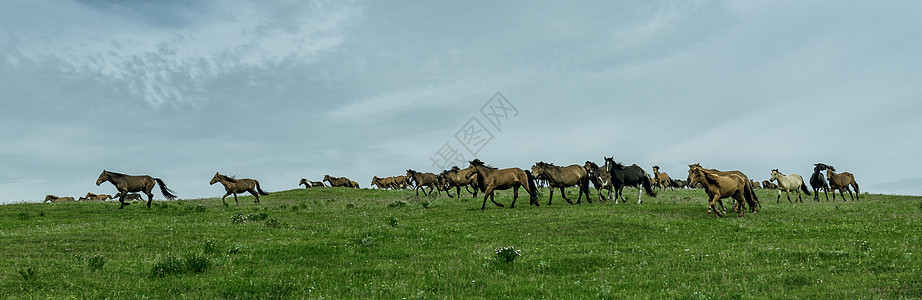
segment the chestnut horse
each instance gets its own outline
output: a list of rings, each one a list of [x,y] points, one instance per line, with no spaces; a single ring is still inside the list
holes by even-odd
[[[705,169],[698,163],[695,164],[689,165],[689,176],[690,176],[694,168],[701,168],[712,173],[715,173],[719,175],[724,175],[735,174],[743,178],[746,182],[750,189],[753,189],[749,178],[745,174],[740,171],[736,170],[730,171],[721,171],[714,169]],[[752,194],[755,205],[749,205],[750,212],[754,212],[761,207],[760,202],[755,194]],[[737,211],[742,208],[735,205],[733,206],[734,211]],[[764,183],[767,182],[771,182],[767,181],[763,182],[763,186],[767,186]],[[691,182],[688,184],[693,185]]]
[[[705,169],[700,167],[695,168],[690,166],[689,175],[690,184],[702,183],[709,198],[709,209],[714,212],[715,217],[721,217],[721,212],[717,209],[716,205],[721,199],[731,197],[738,203],[734,206],[741,208],[738,211],[738,217],[744,217],[744,201],[752,207],[758,205],[754,198],[755,194],[749,181],[738,175],[731,173],[723,175]]]
[[[591,161],[586,161],[584,167],[588,172],[590,181],[597,190],[599,197],[600,201],[604,201],[606,200],[601,191],[606,188],[608,191],[609,198],[614,198],[614,192],[610,173],[602,170],[597,164]]]
[[[781,192],[784,191],[790,204],[792,202],[789,195],[789,192],[793,191],[797,193],[797,200],[803,203],[800,192],[803,191],[807,196],[811,195],[804,182],[803,178],[799,174],[784,175],[777,169],[773,169],[771,172],[771,176],[770,181],[774,181],[778,182],[778,196],[775,203],[780,203]]]
[[[537,162],[531,169],[532,173],[536,179],[542,179],[547,180],[550,193],[549,201],[547,205],[551,205],[553,197],[554,188],[559,188],[561,196],[570,204],[574,203],[565,196],[565,187],[577,186],[579,189],[577,205],[581,203],[582,194],[585,194],[589,203],[591,203],[588,186],[589,182],[589,178],[588,173],[584,167],[575,164],[564,167],[560,167],[551,163]]]
[[[59,197],[52,195],[46,195],[46,197],[43,202],[43,203],[48,202],[56,203],[61,202],[73,202],[75,201],[73,197]]]
[[[668,174],[663,172],[659,172],[660,166],[653,166],[654,175],[653,178],[653,184],[664,190],[667,187],[672,187],[674,190],[674,186],[671,179]]]
[[[446,192],[451,198],[450,189],[454,187],[459,198],[461,194],[460,189],[462,186],[466,187],[473,186],[474,188],[472,193],[473,197],[477,197],[479,186],[477,185],[478,179],[476,174],[470,169],[461,169],[455,165],[449,170],[444,170],[440,175],[445,181],[448,188]],[[470,189],[468,189],[469,193]]]
[[[840,174],[835,173],[835,168],[832,166],[828,166],[827,172],[827,176],[829,183],[830,187],[833,191],[833,200],[835,200],[835,192],[837,189],[845,202],[844,194],[842,192],[843,189],[849,192],[851,198],[852,196],[852,192],[849,186],[854,187],[855,191],[855,197],[853,200],[860,200],[860,192],[859,187],[857,183],[854,178],[853,174],[848,172],[844,172]]]
[[[247,178],[238,179],[220,174],[216,172],[209,184],[212,185],[219,182],[225,187],[226,193],[222,198],[222,203],[226,204],[225,198],[230,195],[233,194],[235,201],[235,205],[239,206],[237,195],[239,193],[248,192],[255,197],[254,204],[260,204],[259,195],[270,195],[261,189],[258,180]]]
[[[330,187],[345,187],[356,188],[357,184],[353,184],[353,181],[352,181],[345,177],[334,177],[329,175],[325,175],[323,181],[329,182]]]
[[[106,171],[104,170],[98,178],[96,184],[98,186],[107,181],[111,183],[117,188],[119,197],[120,204],[119,209],[121,209],[125,206],[131,204],[125,202],[125,196],[129,193],[144,192],[148,197],[147,207],[150,209],[153,195],[152,191],[155,185],[159,185],[161,193],[169,200],[173,200],[177,197],[164,183],[161,179],[145,175],[136,176]]]
[[[502,204],[495,202],[494,191],[499,190],[513,189],[513,200],[509,208],[514,208],[518,195],[518,188],[523,187],[530,197],[530,205],[540,206],[537,200],[537,189],[535,185],[535,178],[530,171],[515,168],[499,169],[486,165],[478,159],[470,160],[468,169],[477,174],[480,181],[478,184],[484,193],[484,198],[481,210],[485,210],[485,204],[488,198],[497,206],[504,207]]]

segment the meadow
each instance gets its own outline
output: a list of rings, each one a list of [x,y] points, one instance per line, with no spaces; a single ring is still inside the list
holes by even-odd
[[[0,298],[158,298],[288,298],[547,298],[653,299],[816,298],[922,298],[922,201],[922,197],[864,194],[859,202],[814,202],[810,196],[801,203],[775,203],[775,191],[757,190],[763,210],[740,219],[733,214],[717,219],[706,212],[704,190],[664,190],[655,199],[644,195],[644,204],[598,202],[569,205],[557,196],[554,205],[547,206],[547,189],[541,189],[541,207],[529,206],[526,193],[513,209],[497,207],[488,202],[486,211],[480,211],[481,199],[415,196],[413,192],[334,188],[316,188],[272,192],[254,206],[252,197],[241,197],[240,206],[222,205],[220,199],[155,201],[151,209],[138,202],[119,211],[117,202],[0,205]],[[512,192],[502,192],[496,200],[509,206]],[[624,194],[636,201],[637,189],[627,188]],[[516,250],[500,251],[496,250],[511,246]]]

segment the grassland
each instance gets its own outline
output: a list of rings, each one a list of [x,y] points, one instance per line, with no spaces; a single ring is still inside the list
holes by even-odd
[[[706,213],[703,190],[667,190],[641,204],[586,203],[572,206],[561,201],[546,207],[547,191],[543,192],[541,207],[529,206],[526,197],[513,209],[491,206],[481,212],[479,199],[413,196],[412,192],[329,188],[275,192],[262,198],[262,206],[252,205],[252,198],[241,198],[241,206],[225,206],[217,199],[156,201],[150,210],[139,203],[118,211],[114,203],[13,204],[0,206],[0,298],[391,298],[600,298],[604,299],[649,298],[731,299],[736,298],[922,298],[922,202],[920,197],[865,195],[860,202],[775,203],[772,191],[758,191],[765,207],[758,213],[717,219]],[[499,258],[493,250],[510,245],[522,252],[512,263]],[[509,204],[512,193],[502,193],[496,201]],[[625,192],[636,198],[636,188]]]

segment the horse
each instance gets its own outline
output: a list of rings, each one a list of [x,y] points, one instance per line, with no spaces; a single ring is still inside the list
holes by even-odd
[[[843,189],[849,192],[851,199],[852,192],[849,186],[854,187],[856,194],[854,200],[860,200],[860,192],[859,187],[857,183],[854,178],[854,175],[848,172],[844,172],[840,174],[835,173],[835,168],[832,166],[828,166],[827,172],[827,176],[829,183],[830,188],[833,190],[833,200],[835,200],[835,192],[837,189],[845,202],[844,194],[842,192]]]
[[[671,184],[672,184],[673,187],[678,188],[682,188],[682,189],[686,188],[690,188],[688,181],[685,180],[673,179]]]
[[[329,175],[325,175],[323,181],[329,182],[330,187],[353,187],[352,182],[352,181],[347,178],[343,177],[334,177]]]
[[[422,172],[418,172],[411,169],[408,169],[406,174],[408,182],[414,182],[416,187],[416,196],[418,196],[419,190],[423,189],[424,195],[430,195],[433,189],[437,188],[438,182],[437,177],[434,173]],[[428,185],[429,190],[428,194],[423,187]]]
[[[721,217],[721,212],[717,209],[716,205],[721,199],[731,197],[738,203],[734,206],[741,208],[738,211],[738,217],[745,217],[744,201],[752,207],[759,205],[755,199],[755,194],[749,180],[733,173],[729,173],[723,175],[705,169],[700,167],[695,168],[690,166],[689,175],[690,184],[702,183],[709,198],[709,210],[714,212],[715,217]]]
[[[394,176],[394,188],[397,189],[404,189],[408,186],[407,179],[405,175]]]
[[[829,187],[825,178],[821,171],[828,169],[828,165],[821,163],[816,163],[815,167],[810,179],[810,184],[814,192],[814,200],[818,202],[819,200],[818,194],[820,189],[823,190],[826,201],[829,201],[828,197],[828,193]]]
[[[79,201],[104,201],[114,198],[110,195],[104,194],[96,194],[89,192],[83,197],[79,199],[82,199]]]
[[[613,186],[610,173],[606,171],[605,172],[601,171],[599,166],[595,163],[591,161],[586,161],[584,167],[588,173],[590,181],[597,190],[599,197],[600,201],[604,201],[606,200],[601,191],[606,188],[608,191],[609,198],[614,198],[614,193]]]
[[[127,193],[126,197],[125,195],[125,200],[128,201],[142,201],[140,194],[134,193]],[[117,194],[112,197],[114,198],[112,199],[121,197],[121,193],[117,193]]]
[[[107,181],[113,184],[118,189],[119,200],[120,204],[119,209],[121,209],[125,206],[131,204],[124,201],[124,197],[129,193],[141,192],[145,193],[148,197],[147,207],[150,208],[153,196],[152,191],[155,185],[159,185],[161,192],[166,199],[173,200],[177,197],[172,190],[168,189],[164,183],[160,178],[154,178],[148,175],[139,175],[141,176],[128,175],[104,170],[98,178],[96,184],[98,186]]]
[[[745,174],[740,171],[736,170],[728,171],[721,171],[714,169],[705,169],[707,171],[720,175],[724,175],[735,174],[743,178],[749,187],[752,190],[751,180]],[[754,205],[750,205],[750,212],[755,212],[761,205],[756,195],[753,194]],[[689,165],[689,176],[693,171],[693,169],[698,168],[704,169],[699,163],[695,164]],[[734,210],[738,210],[742,208],[734,205]],[[690,186],[694,184],[690,182]]]
[[[619,198],[626,203],[622,193],[625,186],[636,186],[641,185],[649,196],[656,197],[656,193],[652,188],[652,181],[647,173],[640,167],[635,164],[627,167],[618,162],[614,162],[613,157],[604,157],[605,161],[605,168],[610,174],[613,186],[616,194],[615,204]],[[641,197],[643,192],[638,186],[638,204],[642,203]]]
[[[763,180],[762,183],[762,187],[766,189],[777,189],[777,185],[776,185],[768,180]]]
[[[653,182],[654,185],[660,187],[658,188],[664,189],[667,187],[673,187],[671,178],[669,177],[667,173],[663,173],[659,172],[660,167],[655,165],[653,168],[654,173]]]
[[[361,188],[360,187],[359,184],[355,181],[350,180],[350,187],[357,189]]]
[[[487,165],[478,159],[470,160],[468,169],[477,174],[480,182],[478,184],[484,194],[484,198],[481,210],[485,210],[485,204],[488,198],[497,206],[504,207],[502,204],[495,202],[494,191],[499,190],[513,189],[513,200],[509,208],[514,208],[518,195],[518,188],[523,187],[530,197],[530,205],[540,206],[537,200],[537,189],[535,185],[535,178],[530,171],[515,168],[499,169]]]
[[[550,194],[549,201],[547,205],[551,205],[553,197],[554,188],[559,188],[561,196],[570,204],[575,204],[565,196],[565,187],[576,186],[579,188],[577,205],[581,203],[582,194],[585,194],[589,203],[591,203],[588,186],[589,182],[589,178],[588,173],[584,167],[575,164],[564,167],[560,167],[550,163],[538,162],[530,169],[535,178],[547,180]]]
[[[479,186],[477,186],[478,179],[476,174],[472,170],[466,169],[461,169],[454,165],[450,170],[444,170],[440,175],[446,180],[448,188],[446,192],[450,198],[451,196],[450,191],[451,187],[454,187],[459,198],[461,197],[460,189],[462,186],[466,187],[473,186],[474,188],[472,193],[473,197],[477,197]],[[470,189],[468,189],[469,193]]]
[[[754,188],[762,188],[761,184],[759,183],[761,182],[755,181],[750,179],[751,184],[753,187]]]
[[[238,179],[220,174],[216,172],[209,184],[212,185],[219,182],[225,187],[226,193],[222,198],[222,203],[226,204],[225,198],[229,195],[233,194],[235,201],[235,206],[239,206],[237,195],[237,193],[250,192],[255,198],[254,204],[260,204],[259,195],[270,195],[261,189],[258,180],[247,178]]]
[[[302,178],[299,183],[299,186],[304,184],[305,188],[319,187],[326,187],[323,182],[317,181],[310,181],[307,179]]]
[[[43,202],[43,203],[48,202],[56,203],[61,202],[73,202],[75,201],[73,197],[59,197],[52,195],[46,195],[46,197]]]
[[[392,188],[394,179],[393,177],[388,177],[380,178],[376,176],[374,176],[370,184],[370,186],[377,186],[377,188],[382,189]]]
[[[778,185],[778,196],[775,203],[780,203],[781,192],[784,191],[790,203],[792,203],[789,194],[790,190],[797,192],[797,200],[803,203],[800,193],[802,190],[807,196],[811,195],[804,182],[801,176],[797,174],[784,175],[777,169],[773,169],[771,172],[771,177],[769,181],[776,181]]]

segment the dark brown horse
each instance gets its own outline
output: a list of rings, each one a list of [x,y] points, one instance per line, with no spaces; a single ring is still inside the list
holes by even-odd
[[[762,183],[762,187],[766,189],[777,189],[777,185],[776,185],[768,180],[763,180]]]
[[[638,187],[638,204],[642,203],[641,196],[644,190],[650,197],[656,197],[656,193],[652,188],[652,180],[644,170],[639,166],[635,164],[627,166],[613,160],[613,157],[604,157],[606,170],[610,173],[613,186],[615,190],[615,204],[619,198],[623,202],[627,203],[623,196],[623,188],[627,186],[634,186]],[[640,188],[642,185],[643,189]]]
[[[586,161],[584,167],[588,173],[590,181],[597,190],[600,201],[605,201],[606,199],[603,195],[602,190],[604,189],[608,190],[609,199],[614,197],[614,191],[610,173],[601,169],[597,164],[591,161]]]
[[[419,190],[423,189],[424,195],[429,195],[434,189],[438,187],[438,180],[437,176],[433,173],[423,172],[418,172],[408,168],[406,176],[409,182],[413,182],[416,187],[416,194],[418,197]],[[423,187],[428,185],[429,190],[428,194]]]
[[[331,187],[353,187],[355,186],[351,183],[354,182],[345,177],[334,177],[329,175],[325,175],[323,181],[324,181],[328,182]]]
[[[111,183],[117,188],[119,197],[120,204],[119,209],[121,209],[125,206],[131,204],[124,201],[125,196],[129,193],[141,192],[145,193],[148,197],[147,207],[150,208],[153,196],[152,191],[155,185],[159,185],[161,192],[166,199],[173,200],[177,197],[170,189],[168,189],[162,180],[158,178],[154,178],[148,175],[133,176],[104,170],[98,178],[96,184],[98,186],[107,181]]]
[[[225,198],[230,195],[233,194],[235,201],[235,205],[239,206],[237,195],[239,193],[248,192],[255,197],[254,204],[260,204],[259,195],[270,195],[261,189],[258,180],[247,178],[238,179],[220,174],[217,172],[210,181],[210,185],[220,182],[225,187],[226,193],[222,198],[222,203],[226,204]]]
[[[728,171],[722,171],[714,169],[706,169],[701,166],[700,163],[695,163],[697,164],[689,165],[689,176],[690,176],[694,168],[701,168],[712,173],[715,173],[719,175],[724,175],[735,174],[743,178],[746,182],[748,186],[752,189],[751,183],[749,178],[745,174],[740,171],[736,170]],[[754,194],[752,195],[756,205],[750,205],[750,212],[754,212],[761,207],[761,205],[756,195]],[[738,211],[742,208],[734,204],[733,211]],[[689,177],[689,184],[693,185],[690,181]]]
[[[528,171],[516,168],[499,169],[486,165],[478,159],[474,159],[470,164],[468,168],[478,175],[481,182],[477,182],[485,194],[481,210],[485,210],[485,204],[488,198],[497,206],[504,207],[502,204],[495,202],[494,195],[494,190],[504,190],[512,188],[514,197],[512,202],[509,208],[514,208],[518,195],[518,189],[522,186],[530,196],[530,204],[540,206],[537,200],[537,190],[535,186],[535,177]]]
[[[736,206],[740,207],[738,214],[739,217],[744,217],[745,203],[749,203],[750,207],[759,205],[754,199],[755,195],[749,180],[733,173],[729,173],[722,175],[699,167],[697,168],[691,167],[689,173],[690,184],[702,183],[709,198],[709,209],[714,212],[715,217],[721,217],[721,212],[717,209],[716,205],[721,199],[730,197],[736,200]]]
[[[537,162],[531,169],[532,173],[536,179],[542,179],[547,180],[550,194],[549,201],[546,205],[551,205],[555,188],[559,188],[561,196],[570,204],[574,203],[565,196],[565,187],[576,186],[579,188],[577,204],[581,203],[582,194],[585,194],[589,203],[591,203],[591,199],[589,193],[589,177],[588,173],[584,167],[575,164],[564,167],[560,167],[551,163]]]
[[[299,183],[299,186],[304,184],[305,188],[319,187],[327,187],[322,183],[324,182],[316,181],[309,181],[308,179],[302,178]]]
[[[818,195],[821,189],[824,193],[826,201],[829,201],[828,194],[829,186],[822,172],[828,169],[828,166],[822,163],[816,163],[814,170],[810,178],[810,184],[814,192],[814,200],[819,201]]]
[[[845,202],[844,194],[842,192],[843,189],[849,192],[851,199],[852,197],[852,192],[849,186],[853,187],[855,190],[855,196],[853,200],[860,200],[860,192],[859,187],[855,179],[853,174],[848,172],[844,172],[839,174],[835,173],[835,168],[832,166],[828,166],[827,172],[827,176],[829,183],[830,188],[833,192],[833,200],[835,200],[835,192],[837,189]]]
[[[477,185],[478,179],[477,174],[470,169],[461,169],[454,165],[450,170],[445,170],[439,175],[444,178],[449,189],[446,192],[449,197],[453,197],[450,193],[450,188],[454,187],[459,198],[461,194],[460,190],[462,186],[466,188],[473,186],[474,188],[472,192],[473,197],[477,197],[479,186]],[[467,190],[471,193],[470,189]]]

